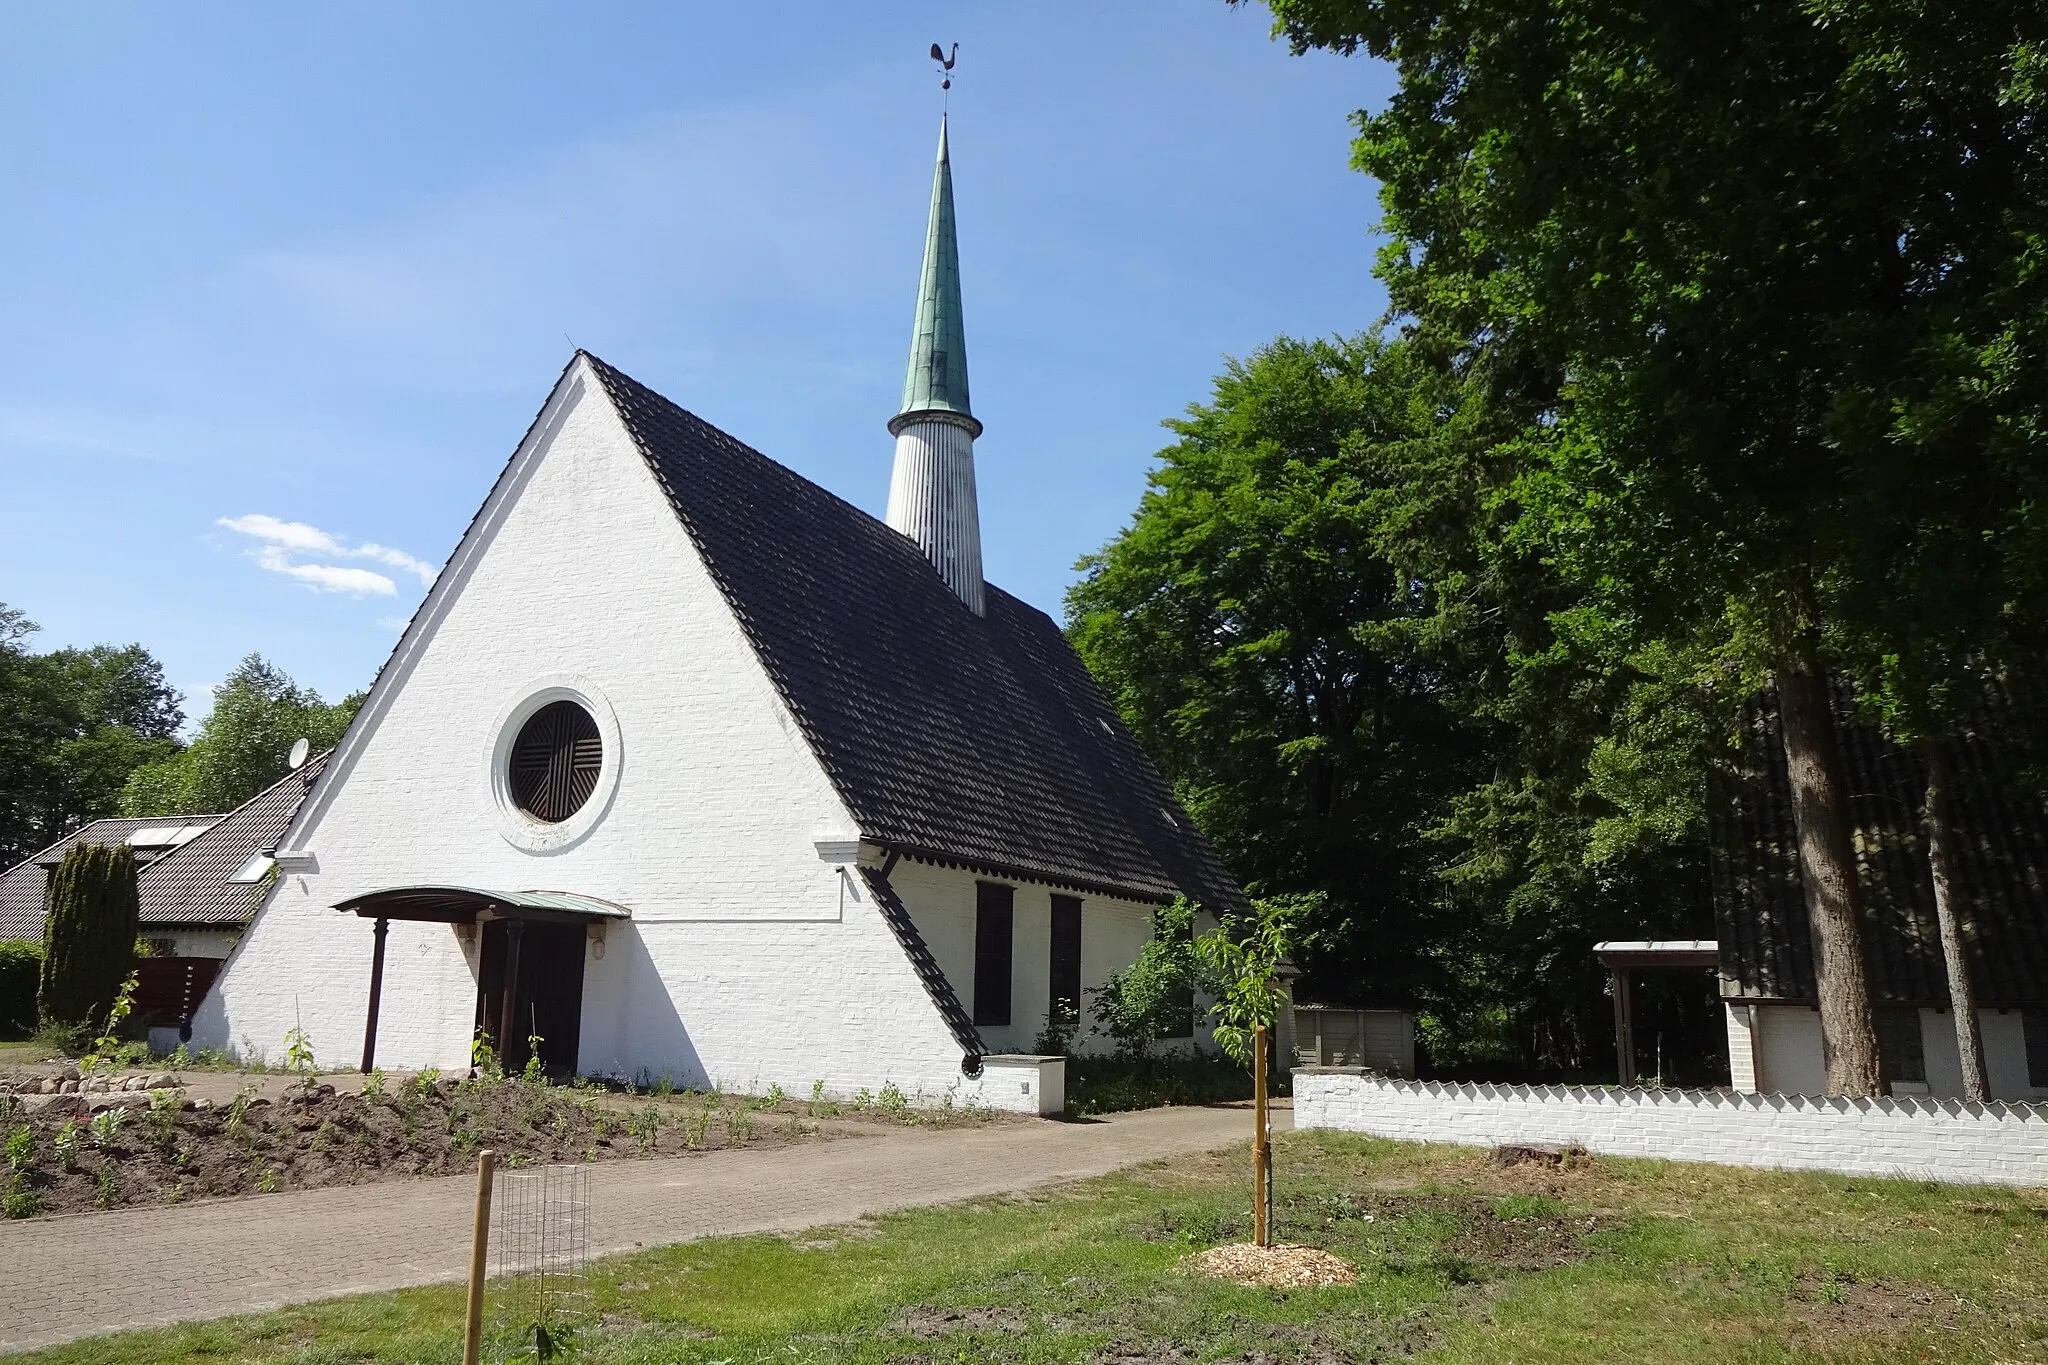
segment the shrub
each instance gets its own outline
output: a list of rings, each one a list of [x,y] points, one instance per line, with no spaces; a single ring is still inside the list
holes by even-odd
[[[1067,1113],[1076,1117],[1173,1105],[1193,1105],[1239,1101],[1251,1098],[1253,1092],[1251,1072],[1225,1056],[1201,1055],[1155,1055],[1143,1058],[1087,1056],[1068,1059],[1066,1070]],[[1287,1093],[1289,1078],[1283,1069],[1269,1071],[1269,1084],[1274,1093]]]
[[[37,998],[43,951],[40,941],[22,940],[0,940],[0,1037],[12,1039],[27,1037],[35,1030],[38,1022]]]
[[[138,920],[135,862],[129,846],[80,844],[68,849],[53,878],[38,991],[40,1020],[49,1024],[96,1027],[105,1019],[130,968]]]
[[[1183,898],[1154,910],[1151,938],[1130,966],[1111,975],[1102,986],[1092,989],[1095,1034],[1112,1039],[1120,1056],[1132,1059],[1146,1058],[1159,1040],[1190,1037],[1194,1031],[1194,998],[1197,990],[1209,987],[1194,945],[1194,905]]]

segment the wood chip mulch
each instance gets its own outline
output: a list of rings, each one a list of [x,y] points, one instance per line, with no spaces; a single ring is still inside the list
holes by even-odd
[[[1284,1244],[1261,1247],[1249,1243],[1219,1246],[1190,1257],[1190,1263],[1197,1272],[1251,1286],[1286,1288],[1356,1284],[1357,1275],[1349,1263],[1327,1252],[1312,1247]]]

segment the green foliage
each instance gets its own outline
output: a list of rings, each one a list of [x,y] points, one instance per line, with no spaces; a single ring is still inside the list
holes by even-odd
[[[1425,982],[1441,904],[1429,828],[1443,801],[1490,770],[1458,682],[1485,661],[1466,640],[1486,606],[1466,564],[1428,539],[1445,526],[1461,534],[1479,511],[1472,453],[1485,417],[1417,346],[1370,334],[1328,341],[1274,340],[1217,377],[1211,399],[1166,425],[1180,438],[1164,450],[1131,526],[1081,566],[1086,576],[1067,597],[1070,638],[1228,865],[1258,894],[1322,892],[1317,922],[1304,926],[1303,966],[1320,998],[1410,996]]]
[[[1066,1099],[1068,1115],[1078,1117],[1175,1105],[1218,1104],[1245,1100],[1253,1097],[1252,1077],[1246,1069],[1227,1057],[1156,1055],[1140,1058],[1089,1056],[1070,1057],[1066,1064]],[[1285,1093],[1287,1074],[1277,1069],[1271,1079],[1277,1093]]]
[[[307,738],[316,754],[337,744],[364,696],[356,693],[330,706],[315,691],[301,687],[258,655],[250,654],[215,691],[212,708],[193,742],[172,758],[136,769],[121,794],[121,813],[138,816],[233,809],[287,774],[289,749],[298,738]]]
[[[1051,1001],[1042,1026],[1032,1045],[1034,1053],[1044,1056],[1062,1056],[1070,1053],[1073,1040],[1080,1030],[1080,1018],[1078,1009],[1071,1000],[1056,998]]]
[[[1457,803],[1436,832],[1481,928],[1502,923],[1492,904],[1527,926],[1563,909],[1567,937],[1522,929],[1438,948],[1447,979],[1433,994],[1521,1030],[1502,971],[1533,988],[1634,885],[1651,892],[1651,919],[1674,917],[1665,885],[1699,883],[1700,798],[1732,705],[1777,674],[1834,671],[1903,743],[1943,738],[1997,680],[2041,741],[2048,525],[2048,311],[2039,226],[2048,203],[2041,62],[2048,26],[2037,7],[1996,3],[1953,12],[1893,3],[1698,8],[1476,0],[1269,0],[1292,46],[1367,52],[1395,64],[1399,93],[1359,121],[1354,164],[1379,180],[1387,241],[1379,263],[1396,315],[1496,423],[1466,537],[1507,589],[1494,600],[1507,635],[1484,693],[1490,715],[1512,726],[1504,771]]]
[[[1110,975],[1102,986],[1092,989],[1095,1034],[1112,1038],[1121,1057],[1143,1058],[1160,1040],[1190,1036],[1193,1030],[1194,993],[1203,982],[1195,950],[1193,923],[1196,907],[1183,897],[1153,911],[1152,935],[1131,965]]]
[[[37,998],[43,953],[42,944],[34,940],[10,939],[0,941],[0,1037],[9,1039],[26,1037],[35,1030],[38,1022]]]
[[[287,1070],[307,1081],[311,1080],[317,1072],[317,1065],[312,1042],[301,1025],[296,1024],[284,1036],[285,1062]]]
[[[0,867],[9,866],[92,819],[116,814],[121,790],[136,767],[171,756],[177,749],[176,733],[183,720],[176,693],[165,684],[160,664],[139,646],[95,646],[34,655],[24,643],[37,628],[19,612],[0,604]]]
[[[48,1024],[94,1030],[104,1023],[129,970],[139,913],[136,895],[136,869],[132,851],[127,845],[77,844],[67,850],[52,880],[38,992],[39,1016]]]
[[[132,1012],[133,996],[138,984],[138,974],[131,972],[124,977],[108,1010],[100,1033],[80,1060],[81,1071],[88,1076],[103,1069],[109,1069],[126,1063],[133,1050],[121,1044],[118,1036],[122,1023]],[[146,1046],[140,1055],[147,1056]]]
[[[1211,1007],[1216,1043],[1230,1058],[1246,1069],[1253,1066],[1255,1030],[1261,1026],[1272,1029],[1288,996],[1279,974],[1299,936],[1299,926],[1320,910],[1321,892],[1255,900],[1248,923],[1224,923],[1196,939],[1194,946],[1205,976],[1220,996]]]

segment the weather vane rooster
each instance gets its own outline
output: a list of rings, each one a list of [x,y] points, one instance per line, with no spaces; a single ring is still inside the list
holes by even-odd
[[[938,65],[939,73],[942,77],[942,91],[950,91],[951,81],[950,74],[957,60],[958,42],[952,44],[950,56],[940,44],[935,42],[930,46],[930,56]]]

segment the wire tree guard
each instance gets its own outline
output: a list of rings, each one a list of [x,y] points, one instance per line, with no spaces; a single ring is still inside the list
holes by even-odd
[[[494,1219],[494,1263],[489,1360],[502,1363],[563,1361],[576,1358],[579,1335],[589,1316],[587,1268],[589,1258],[590,1168],[589,1164],[558,1164],[497,1174]]]

